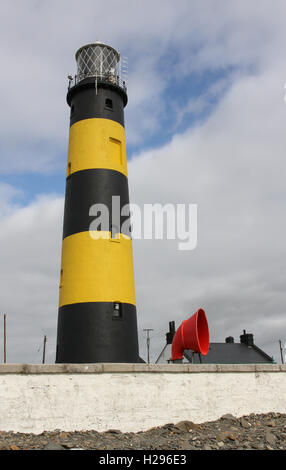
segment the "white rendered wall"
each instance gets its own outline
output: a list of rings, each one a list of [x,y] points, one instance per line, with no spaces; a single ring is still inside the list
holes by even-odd
[[[37,433],[58,429],[66,431],[85,430],[105,431],[109,429],[118,429],[124,432],[131,431],[135,432],[168,423],[188,420],[198,423],[217,419],[228,412],[238,417],[249,413],[286,412],[286,365],[181,365],[107,364],[71,365],[56,365],[0,365],[0,431],[29,432]]]

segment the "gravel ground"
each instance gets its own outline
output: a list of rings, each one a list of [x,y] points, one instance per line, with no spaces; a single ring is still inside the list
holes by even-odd
[[[39,435],[7,432],[0,431],[0,450],[64,450],[77,449],[100,450],[225,450],[286,450],[286,414],[269,413],[267,414],[252,414],[238,418],[228,414],[215,421],[195,424],[190,421],[182,421],[178,423],[171,423],[142,432],[132,433],[123,433],[118,430],[110,430],[106,432],[89,431],[73,432],[56,431],[52,432],[44,432]]]

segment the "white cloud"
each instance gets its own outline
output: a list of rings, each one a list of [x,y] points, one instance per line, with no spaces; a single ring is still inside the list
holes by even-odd
[[[15,202],[15,198],[22,195],[22,192],[16,188],[6,183],[0,182],[0,220],[9,215],[17,206]]]

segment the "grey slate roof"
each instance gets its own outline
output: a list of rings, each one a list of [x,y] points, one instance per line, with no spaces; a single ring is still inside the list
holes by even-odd
[[[210,348],[208,353],[205,357],[201,355],[201,362],[207,364],[246,364],[273,363],[272,358],[254,344],[251,346],[241,343],[210,343]],[[168,363],[168,361],[171,357],[171,344],[166,344],[155,363]],[[188,350],[184,351],[185,358],[182,362],[192,362],[192,351]],[[200,363],[198,354],[194,354],[193,359],[193,363]]]
[[[201,356],[201,362],[208,364],[215,363],[234,364],[269,363],[273,363],[273,359],[255,345],[249,346],[245,344],[241,343],[210,343],[209,353],[205,356]],[[184,350],[184,354],[187,360],[192,361],[192,351],[188,350]],[[194,354],[193,363],[200,363],[198,354]]]

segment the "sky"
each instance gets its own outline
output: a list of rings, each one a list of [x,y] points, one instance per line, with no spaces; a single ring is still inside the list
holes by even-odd
[[[177,327],[199,308],[204,308],[208,319],[211,342],[223,342],[227,336],[233,336],[237,343],[244,329],[254,335],[254,342],[280,364],[279,340],[286,342],[285,294],[286,278],[285,248],[286,230],[285,208],[286,64],[286,4],[284,0],[254,0],[250,2],[234,0],[151,0],[109,0],[108,4],[98,0],[2,0],[0,4],[0,50],[2,67],[0,93],[1,110],[0,149],[0,362],[3,356],[3,313],[7,314],[7,363],[41,363],[43,336],[47,336],[46,362],[55,362],[58,297],[64,198],[69,126],[69,108],[66,102],[68,75],[76,73],[75,52],[82,45],[99,40],[112,46],[128,59],[128,102],[125,111],[130,201],[143,207],[144,203],[198,204],[198,245],[193,251],[178,251],[177,240],[133,240],[133,246],[140,354],[146,360],[146,338],[143,328],[151,328],[151,361],[155,361],[165,344],[165,337],[170,321],[175,321]]]

